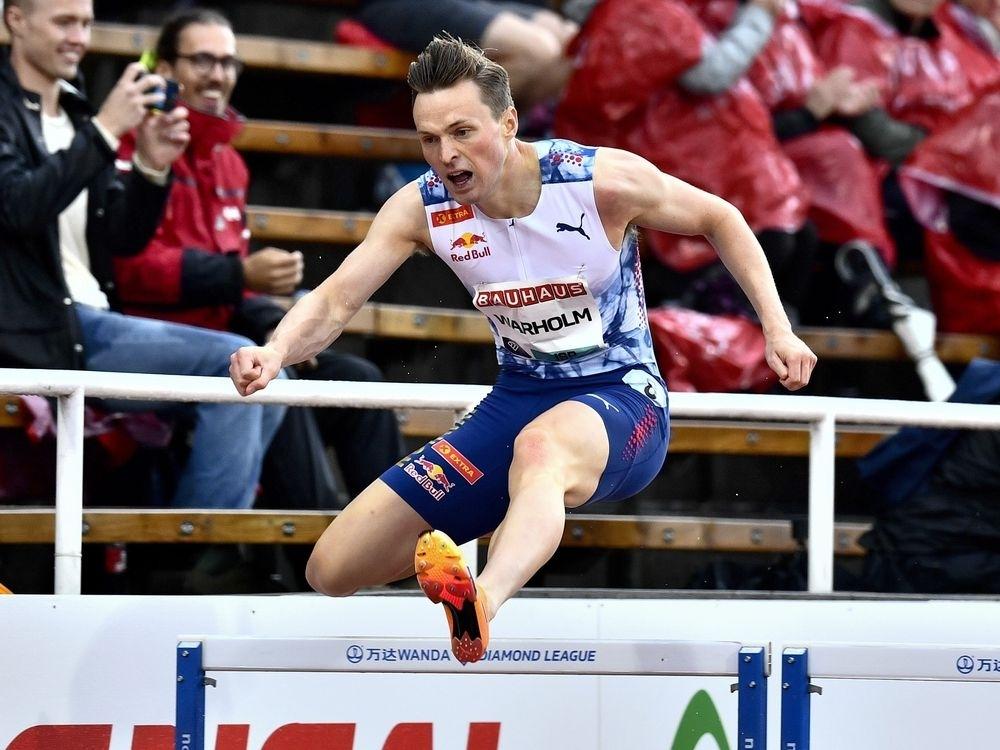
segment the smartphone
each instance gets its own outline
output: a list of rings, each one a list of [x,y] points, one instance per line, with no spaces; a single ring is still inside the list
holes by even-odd
[[[173,110],[177,105],[179,93],[179,83],[171,79],[166,79],[166,85],[165,89],[154,89],[154,91],[158,90],[162,90],[164,94],[164,98],[161,103],[149,105],[148,109],[167,112]],[[151,72],[156,68],[156,57],[152,50],[145,50],[139,60],[147,72]]]
[[[162,103],[150,105],[150,109],[167,112],[171,111],[177,106],[179,94],[179,83],[171,79],[166,79],[166,84],[165,89],[157,89],[163,91],[164,95]]]

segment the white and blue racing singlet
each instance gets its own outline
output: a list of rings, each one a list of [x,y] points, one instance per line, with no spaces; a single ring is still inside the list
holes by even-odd
[[[541,194],[533,213],[523,218],[489,218],[476,205],[466,206],[455,202],[433,170],[418,178],[434,252],[449,266],[473,296],[474,306],[486,315],[494,335],[500,367],[541,378],[581,377],[638,365],[657,373],[645,307],[637,245],[633,232],[628,232],[620,249],[609,244],[595,203],[593,178],[596,149],[565,140],[545,140],[534,144],[540,162]]]

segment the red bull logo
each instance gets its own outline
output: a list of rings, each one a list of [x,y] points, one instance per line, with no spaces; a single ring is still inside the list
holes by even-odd
[[[449,491],[455,487],[454,483],[449,481],[443,467],[426,459],[422,455],[418,457],[404,467],[404,472],[416,480],[418,484],[422,487],[436,500],[441,501]],[[418,471],[417,467],[423,470],[423,475]]]
[[[479,234],[467,232],[453,239],[450,248],[451,252],[450,256],[452,261],[459,262],[483,258],[491,255],[491,249],[484,244],[488,241],[485,234]],[[478,246],[483,244],[483,248]]]
[[[466,232],[454,239],[451,245],[452,250],[458,249],[471,248],[486,241],[485,235]]]

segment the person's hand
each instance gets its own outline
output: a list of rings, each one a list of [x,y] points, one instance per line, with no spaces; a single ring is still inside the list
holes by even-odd
[[[146,68],[140,63],[136,62],[128,65],[120,78],[106,98],[95,118],[107,131],[117,138],[139,125],[149,115],[148,106],[162,102],[164,97],[165,80],[157,75],[146,74]]]
[[[244,396],[248,396],[257,391],[261,390],[278,375],[282,367],[283,355],[275,348],[269,345],[263,346],[250,346],[242,347],[232,354],[230,360],[230,376],[238,392]]]
[[[844,117],[856,117],[870,110],[879,104],[880,94],[878,86],[874,81],[853,82],[838,100],[835,109],[837,114]]]
[[[751,0],[752,4],[762,8],[776,18],[781,15],[784,10],[787,0]]]
[[[302,253],[297,251],[291,252],[279,248],[267,247],[251,254],[242,260],[245,286],[250,290],[268,294],[285,295],[293,293],[302,280],[304,263]]]
[[[136,141],[136,153],[144,165],[156,170],[165,170],[184,153],[190,140],[189,123],[187,119],[188,111],[181,106],[167,112],[152,111],[148,114],[138,127]]]
[[[805,106],[817,120],[824,120],[837,109],[839,101],[846,96],[853,84],[854,72],[846,66],[838,66],[823,77],[816,80],[806,96]]]
[[[766,345],[765,358],[767,363],[778,376],[779,382],[790,391],[798,390],[808,384],[817,361],[817,357],[802,340],[788,329],[776,334],[766,336]]]

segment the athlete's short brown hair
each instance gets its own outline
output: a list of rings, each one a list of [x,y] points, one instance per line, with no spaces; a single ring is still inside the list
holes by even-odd
[[[435,37],[410,65],[407,78],[414,100],[419,93],[429,93],[452,86],[465,80],[471,80],[478,86],[482,100],[489,108],[494,117],[499,118],[513,103],[507,71],[501,66],[488,58],[482,50],[447,34]]]

